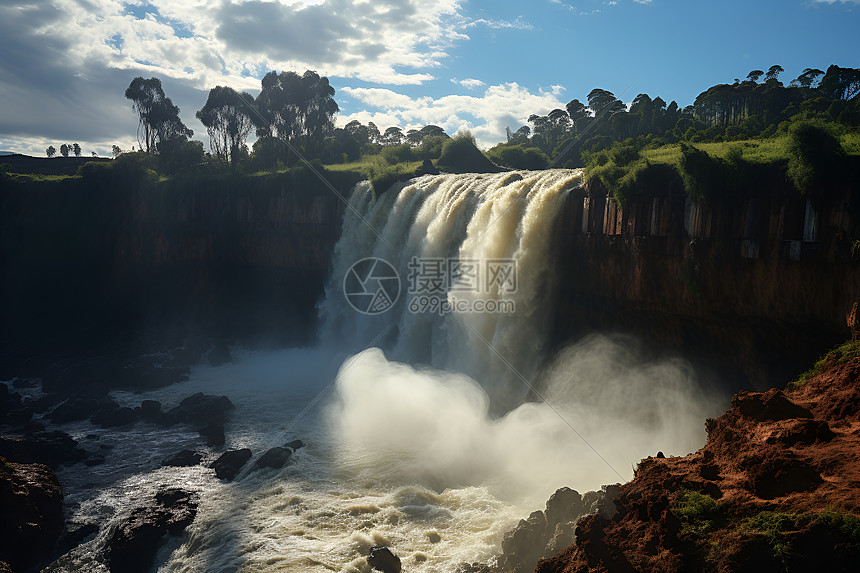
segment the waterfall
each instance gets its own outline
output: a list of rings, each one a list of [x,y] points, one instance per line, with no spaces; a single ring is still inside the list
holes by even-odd
[[[536,172],[426,176],[398,184],[375,198],[368,182],[358,184],[353,191],[332,262],[332,276],[320,307],[322,342],[346,345],[352,352],[378,345],[393,359],[463,373],[479,381],[489,393],[494,409],[504,411],[520,402],[539,363],[546,338],[553,299],[554,275],[551,239],[554,223],[568,191],[582,185],[582,170],[553,170]],[[356,262],[370,260],[366,266],[379,259],[392,266],[400,282],[397,302],[384,312],[365,314],[354,309],[345,293],[350,290],[349,274]],[[446,305],[460,305],[454,313],[439,312]],[[376,279],[380,277],[368,269],[358,272]]]

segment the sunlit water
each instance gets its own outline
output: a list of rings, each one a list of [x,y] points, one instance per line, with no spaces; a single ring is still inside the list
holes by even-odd
[[[112,392],[122,405],[137,406],[143,399],[158,399],[166,410],[194,392],[228,396],[236,406],[226,427],[227,449],[250,447],[255,454],[297,438],[306,443],[283,469],[246,470],[232,483],[220,482],[205,465],[226,448],[208,449],[193,427],[162,427],[142,422],[129,429],[102,430],[87,422],[62,426],[90,450],[104,449],[107,463],[89,468],[79,464],[59,469],[71,523],[99,523],[100,534],[50,566],[51,571],[105,570],[100,552],[113,523],[167,484],[199,493],[199,514],[186,533],[163,548],[157,561],[160,571],[370,571],[365,560],[371,545],[387,545],[399,555],[408,571],[453,572],[463,562],[486,561],[499,553],[502,534],[564,484],[582,491],[629,479],[636,461],[651,453],[686,454],[704,441],[703,420],[723,406],[699,387],[694,373],[682,362],[643,363],[632,340],[591,336],[548,360],[542,355],[552,290],[551,229],[566,192],[581,183],[581,172],[561,170],[537,173],[425,177],[374,200],[367,186],[359,185],[349,200],[360,217],[348,212],[332,264],[332,279],[320,308],[322,343],[316,348],[260,352],[232,349],[233,363],[218,367],[196,366],[189,381],[144,393]],[[410,257],[517,258],[520,286],[513,295],[497,292],[482,296],[513,296],[518,312],[507,315],[420,315],[396,307],[378,317],[357,314],[342,297],[342,278],[352,262],[370,256],[385,258],[404,275]],[[160,462],[185,448],[205,452],[204,464],[190,468],[160,467]],[[530,385],[538,389],[543,400],[525,402]]]

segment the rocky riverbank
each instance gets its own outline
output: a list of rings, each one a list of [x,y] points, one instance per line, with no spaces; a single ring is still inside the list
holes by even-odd
[[[801,386],[785,391],[774,389],[761,393],[741,392],[734,396],[730,410],[719,418],[707,420],[708,441],[700,451],[683,457],[650,457],[640,461],[633,480],[620,486],[614,505],[618,511],[612,516],[595,512],[577,521],[575,542],[560,553],[537,564],[537,573],[579,573],[603,571],[853,571],[860,560],[860,362],[857,343],[849,343],[827,357]]]

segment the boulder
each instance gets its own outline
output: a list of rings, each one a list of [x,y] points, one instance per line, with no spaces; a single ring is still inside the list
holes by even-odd
[[[256,468],[268,467],[278,469],[282,468],[287,463],[291,456],[293,450],[283,447],[273,447],[266,451],[256,462],[254,466]]]
[[[169,458],[164,460],[161,465],[163,466],[180,467],[186,467],[195,466],[199,464],[202,458],[202,454],[186,449],[181,451]]]
[[[8,563],[10,570],[26,570],[36,565],[52,553],[54,545],[63,529],[63,494],[57,478],[52,469],[42,464],[25,464],[11,463],[0,457],[0,506],[3,516],[0,520],[0,561]]]
[[[245,448],[238,450],[229,450],[225,452],[216,460],[212,463],[209,467],[215,470],[216,477],[219,479],[230,480],[234,479],[241,469],[248,461],[252,456],[251,449]]]
[[[137,421],[138,416],[134,409],[127,407],[120,407],[108,407],[100,409],[91,416],[90,421],[94,424],[104,428],[120,427],[132,424]]]
[[[303,447],[304,447],[303,441],[299,439],[290,441],[284,444],[284,447],[290,449],[294,452]]]
[[[0,436],[0,455],[8,460],[24,464],[39,463],[54,467],[61,464],[82,461],[87,455],[85,451],[78,447],[78,443],[67,434],[59,431],[40,431],[15,437]]]
[[[556,525],[576,520],[583,513],[583,504],[582,497],[578,492],[567,487],[562,487],[555,492],[547,501],[545,514],[548,528],[555,530]]]
[[[119,408],[119,405],[114,401],[103,398],[70,398],[58,405],[47,417],[52,422],[56,424],[61,424],[88,419],[99,410],[107,410]]]
[[[155,420],[163,415],[160,402],[153,400],[144,400],[141,402],[139,415],[141,419],[148,420]]]
[[[191,493],[178,489],[162,489],[156,494],[154,503],[135,509],[118,523],[109,536],[106,546],[107,563],[111,572],[120,573],[143,573],[150,570],[157,552],[168,535],[179,535],[193,522],[197,512],[197,504]]]
[[[212,423],[197,430],[206,440],[206,445],[211,447],[224,445],[226,440],[223,424],[216,423]]]
[[[401,569],[401,561],[388,547],[371,547],[369,556],[366,560],[372,569],[386,573],[400,573]]]
[[[183,399],[178,405],[167,412],[166,423],[186,423],[203,427],[212,424],[222,424],[226,421],[227,413],[235,408],[227,396],[217,396],[207,395],[200,392]]]

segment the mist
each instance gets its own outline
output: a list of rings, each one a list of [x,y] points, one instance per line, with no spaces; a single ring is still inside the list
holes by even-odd
[[[389,361],[380,349],[369,349],[347,360],[341,367],[334,396],[326,415],[344,467],[390,482],[416,482],[439,491],[453,487],[484,486],[507,502],[538,506],[557,488],[566,485],[583,492],[630,479],[637,461],[660,450],[667,455],[684,455],[701,447],[705,441],[704,420],[725,408],[725,400],[716,393],[703,390],[691,365],[677,359],[645,363],[634,342],[628,338],[593,335],[561,351],[532,383],[547,401],[526,401],[499,418],[488,414],[493,396],[468,376]]]

